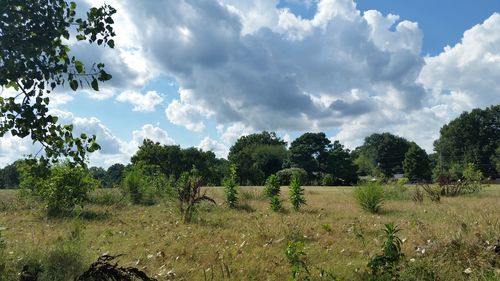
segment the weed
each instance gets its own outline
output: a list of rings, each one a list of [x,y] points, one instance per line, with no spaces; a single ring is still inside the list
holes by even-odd
[[[403,256],[401,248],[402,242],[400,238],[397,235],[400,230],[398,227],[392,224],[385,224],[385,240],[382,246],[382,253],[372,258],[368,264],[369,269],[370,268],[372,276],[378,277],[383,276],[391,277],[387,280],[393,279],[398,277],[399,264]]]
[[[136,268],[130,267],[121,267],[116,263],[111,262],[120,256],[102,255],[84,273],[75,279],[75,281],[95,281],[100,280],[104,281],[109,280],[117,280],[130,281],[134,280],[151,281],[155,281],[156,279],[148,277],[146,273]]]
[[[291,267],[291,274],[288,280],[302,280],[306,281],[311,280],[310,273],[305,261],[306,255],[304,251],[304,243],[300,241],[287,242],[288,244],[285,253],[288,262]]]
[[[275,195],[270,198],[270,207],[272,211],[278,212],[283,210],[282,203],[282,202],[279,196],[277,195]]]
[[[304,196],[304,190],[301,186],[299,175],[300,174],[294,173],[292,176],[290,183],[289,190],[289,197],[295,211],[299,210],[300,206],[306,204],[306,200]]]
[[[322,228],[327,232],[331,233],[332,232],[332,228],[331,224],[322,224]]]
[[[368,182],[364,184],[355,188],[354,189],[354,196],[361,208],[369,212],[374,213],[378,213],[381,207],[384,200],[384,192],[382,186],[378,183],[372,182]]]
[[[423,203],[424,198],[424,194],[421,187],[417,185],[413,191],[412,196],[412,200],[417,203]]]
[[[227,205],[231,208],[235,208],[237,206],[238,200],[238,188],[236,176],[236,167],[233,163],[230,168],[230,173],[229,177],[224,180],[224,189],[226,200]]]
[[[196,205],[204,201],[207,201],[216,204],[214,200],[205,194],[207,193],[201,194],[202,180],[195,168],[193,168],[190,173],[186,172],[182,173],[179,179],[176,184],[176,189],[179,202],[179,208],[182,216],[185,223],[189,223],[193,216],[195,209]]]
[[[442,191],[443,190],[438,187],[436,187],[430,184],[425,183],[421,184],[420,185],[426,193],[431,200],[431,201],[436,202],[440,202],[441,195]]]

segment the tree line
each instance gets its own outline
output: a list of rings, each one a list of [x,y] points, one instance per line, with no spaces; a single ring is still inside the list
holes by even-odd
[[[178,178],[184,172],[196,167],[207,185],[221,185],[224,179],[229,175],[230,165],[234,165],[239,185],[262,185],[270,175],[277,174],[281,184],[288,184],[292,172],[299,172],[304,183],[318,185],[355,185],[361,177],[389,179],[398,174],[402,174],[411,181],[429,181],[442,177],[452,180],[460,179],[468,165],[474,165],[485,177],[494,178],[499,177],[500,171],[500,104],[483,109],[475,109],[470,112],[465,112],[455,119],[441,128],[439,138],[434,143],[435,153],[429,155],[414,142],[390,133],[375,133],[366,137],[363,144],[352,151],[346,148],[338,141],[330,141],[323,132],[313,133],[307,132],[292,141],[289,146],[273,132],[265,131],[240,137],[231,147],[227,159],[217,158],[213,152],[192,147],[184,149],[177,145],[163,145],[148,139],[143,141],[127,166],[118,163],[111,166],[106,170],[100,167],[89,167],[90,174],[104,187],[112,187],[119,184],[127,170],[135,166],[147,167],[149,171],[157,171],[168,177]],[[19,183],[19,174],[16,167],[25,160],[19,160],[0,169],[0,188],[8,188],[17,187]]]

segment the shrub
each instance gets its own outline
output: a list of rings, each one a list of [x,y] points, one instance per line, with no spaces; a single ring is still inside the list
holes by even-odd
[[[277,176],[273,174],[274,175],[270,175],[268,179],[266,181],[264,189],[264,193],[266,194],[268,198],[271,198],[280,194],[280,184],[279,180]]]
[[[86,169],[79,167],[72,167],[67,162],[54,166],[42,175],[35,172],[37,166],[26,166],[22,173],[22,177],[21,181],[24,188],[31,188],[33,194],[37,195],[45,202],[49,215],[56,215],[65,214],[72,211],[77,206],[82,206],[87,199],[88,192],[94,189],[97,184]]]
[[[145,189],[145,183],[143,179],[143,173],[140,168],[136,166],[132,166],[132,168],[126,171],[122,187],[124,192],[129,198],[133,204],[141,204],[143,201],[143,197],[145,197],[144,191]]]
[[[194,167],[190,172],[186,172],[182,173],[175,186],[178,200],[179,202],[179,209],[185,223],[189,223],[192,219],[195,209],[196,205],[204,201],[207,201],[216,204],[214,200],[206,195],[206,193],[202,194],[201,195],[202,179],[198,174],[198,172]]]
[[[335,179],[333,175],[331,174],[324,174],[321,179],[321,185],[324,186],[333,186],[335,182]]]
[[[397,235],[400,230],[398,227],[392,224],[385,224],[385,228],[384,230],[386,239],[382,245],[382,253],[372,258],[368,264],[368,268],[369,266],[372,276],[383,277],[379,279],[386,280],[396,280],[398,276],[399,264],[403,256],[404,256],[401,249],[402,241]]]
[[[231,164],[229,177],[224,180],[224,193],[225,191],[226,202],[230,208],[234,208],[237,206],[238,200],[238,192],[237,188],[238,188],[236,176],[236,166]]]
[[[301,187],[300,176],[298,173],[294,173],[292,176],[289,188],[289,194],[290,200],[293,206],[294,210],[299,210],[300,206],[306,204],[306,200],[304,196],[304,189]]]
[[[295,168],[290,168],[281,170],[276,173],[276,175],[278,178],[280,185],[289,185],[290,183],[291,178],[294,173],[298,173],[300,178],[301,183],[305,183],[307,179],[307,173],[304,169],[293,167]]]
[[[126,171],[122,186],[122,191],[129,197],[130,201],[134,204],[152,205],[158,202],[159,199],[166,198],[175,198],[174,183],[173,178],[169,178],[158,170],[156,166],[134,165]]]
[[[373,182],[368,182],[364,184],[354,188],[354,196],[356,200],[361,207],[363,209],[372,213],[376,213],[380,211],[381,206],[384,200],[384,191],[382,187],[379,183]]]

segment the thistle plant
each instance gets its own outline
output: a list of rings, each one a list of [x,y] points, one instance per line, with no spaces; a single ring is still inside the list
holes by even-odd
[[[224,180],[224,189],[226,201],[227,205],[231,208],[235,208],[237,206],[238,202],[238,188],[236,176],[236,167],[233,163],[230,168],[230,173],[228,177]]]

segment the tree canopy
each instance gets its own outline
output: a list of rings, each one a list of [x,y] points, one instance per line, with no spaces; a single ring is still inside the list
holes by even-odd
[[[470,112],[465,112],[455,119],[441,128],[439,139],[434,142],[434,148],[439,158],[440,169],[446,171],[455,166],[465,167],[468,163],[472,163],[478,167],[484,175],[492,177],[498,176],[500,173],[497,169],[495,159],[496,151],[500,146],[500,104],[483,109],[475,109]]]
[[[292,142],[290,146],[290,161],[293,166],[302,168],[307,172],[310,179],[317,178],[324,169],[329,149],[332,147],[331,143],[324,133],[308,133],[303,134]]]
[[[404,158],[403,165],[404,173],[407,178],[412,181],[427,181],[431,180],[432,171],[430,165],[430,160],[426,152],[415,143],[413,141],[405,155],[405,160]]]
[[[74,2],[69,3],[63,0],[41,0],[37,1],[5,0],[0,6],[0,68],[0,88],[11,90],[13,94],[1,94],[0,99],[1,117],[0,124],[0,137],[10,134],[22,138],[30,136],[33,141],[41,144],[45,154],[41,159],[49,159],[56,162],[60,156],[68,157],[78,164],[85,165],[85,154],[100,149],[95,137],[82,134],[78,137],[73,136],[73,125],[59,125],[57,117],[49,113],[50,93],[65,86],[69,86],[72,90],[76,90],[86,84],[97,92],[100,82],[110,80],[112,76],[104,70],[104,64],[98,63],[89,67],[70,54],[69,42],[74,38],[79,41],[86,41],[91,44],[106,45],[113,49],[114,43],[112,38],[115,34],[112,27],[113,21],[112,16],[116,11],[111,6],[105,5],[99,8],[91,8],[87,13],[85,18],[76,18],[76,6]]]
[[[372,175],[376,175],[381,173],[388,177],[395,175],[393,174],[403,173],[403,166],[402,162],[404,161],[406,152],[409,150],[410,144],[406,139],[389,133],[375,133],[365,138],[363,145],[355,149],[356,162],[361,169],[361,172]]]
[[[274,132],[263,131],[263,132],[240,137],[230,149],[228,157],[230,163],[236,165],[238,177],[243,184],[262,184],[268,176],[275,173],[281,169],[287,157],[286,153],[286,142],[278,138]]]

